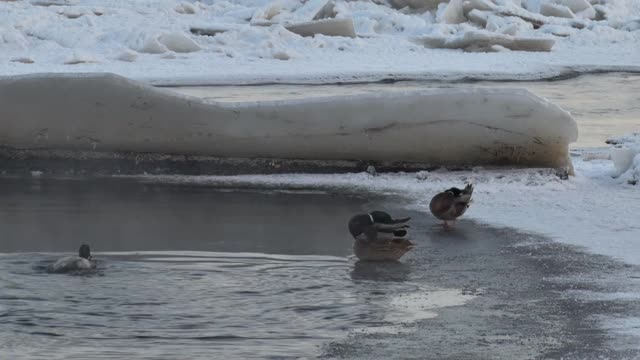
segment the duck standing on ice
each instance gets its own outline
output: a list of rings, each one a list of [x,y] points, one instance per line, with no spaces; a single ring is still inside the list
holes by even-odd
[[[367,214],[361,214],[353,216],[350,220],[348,224],[349,231],[355,240],[353,248],[356,256],[361,260],[379,261],[388,260],[396,261],[413,248],[413,243],[404,237],[408,234],[405,229],[409,227],[408,222],[411,218],[393,219],[388,213],[380,211],[374,211]]]
[[[471,197],[474,189],[472,184],[467,184],[463,190],[453,187],[434,196],[430,202],[430,210],[435,217],[444,221],[444,228],[450,228],[449,221],[455,222],[457,218],[463,215],[471,204]]]
[[[97,261],[93,259],[91,255],[89,245],[83,244],[79,247],[78,256],[72,256],[63,258],[58,260],[52,264],[47,267],[47,272],[54,273],[61,273],[96,269],[97,265]]]

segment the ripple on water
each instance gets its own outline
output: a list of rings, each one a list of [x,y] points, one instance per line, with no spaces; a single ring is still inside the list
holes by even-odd
[[[100,253],[103,277],[43,275],[41,266],[31,266],[43,257],[37,254],[20,254],[0,257],[0,279],[7,280],[7,274],[12,273],[11,282],[22,286],[6,286],[9,282],[0,280],[0,317],[0,341],[10,345],[0,351],[0,358],[44,354],[52,358],[81,358],[88,348],[98,358],[172,358],[209,359],[214,352],[218,357],[291,357],[317,354],[322,343],[346,336],[351,328],[365,328],[372,332],[433,316],[436,307],[458,305],[472,298],[454,290],[425,289],[409,282],[410,266],[394,264],[365,265],[335,256],[301,256],[240,253],[164,252]]]

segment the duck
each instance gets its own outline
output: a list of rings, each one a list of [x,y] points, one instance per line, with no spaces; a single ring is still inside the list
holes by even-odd
[[[355,240],[353,248],[355,254],[358,259],[368,261],[397,261],[413,248],[414,244],[410,240],[406,239],[409,217],[405,218],[395,219],[389,214],[383,211],[373,211],[369,213],[354,215],[349,221],[348,225],[349,231]]]
[[[86,244],[82,244],[78,251],[78,256],[65,257],[58,260],[54,263],[49,265],[47,268],[47,272],[52,273],[63,273],[96,269],[97,265],[97,261],[91,256],[90,247]]]
[[[437,194],[431,200],[429,205],[431,213],[437,218],[444,221],[444,228],[450,228],[449,221],[455,223],[456,219],[463,215],[469,207],[472,201],[471,197],[474,189],[472,184],[466,184],[464,189],[453,187]]]

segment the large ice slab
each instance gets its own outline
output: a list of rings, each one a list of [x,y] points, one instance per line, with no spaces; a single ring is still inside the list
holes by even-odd
[[[363,95],[253,102],[228,103],[210,102],[150,86],[110,74],[89,74],[79,75],[51,74],[0,78],[0,143],[7,147],[25,149],[50,149],[206,155],[223,157],[391,161],[419,162],[434,165],[480,165],[484,164],[557,167],[570,166],[567,145],[577,139],[577,127],[570,114],[557,106],[522,89],[452,88],[428,88],[418,92],[369,94]]]

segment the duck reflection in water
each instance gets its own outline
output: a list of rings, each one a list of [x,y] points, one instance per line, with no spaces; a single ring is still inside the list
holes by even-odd
[[[362,261],[396,261],[413,248],[414,244],[406,238],[409,218],[394,219],[388,213],[381,211],[374,211],[367,214],[359,214],[352,217],[348,224],[349,231],[355,240],[353,248],[356,256]]]
[[[410,271],[410,266],[398,261],[360,261],[362,260],[356,262],[354,267],[350,274],[353,281],[354,280],[388,281],[391,282],[404,282],[409,279]]]

